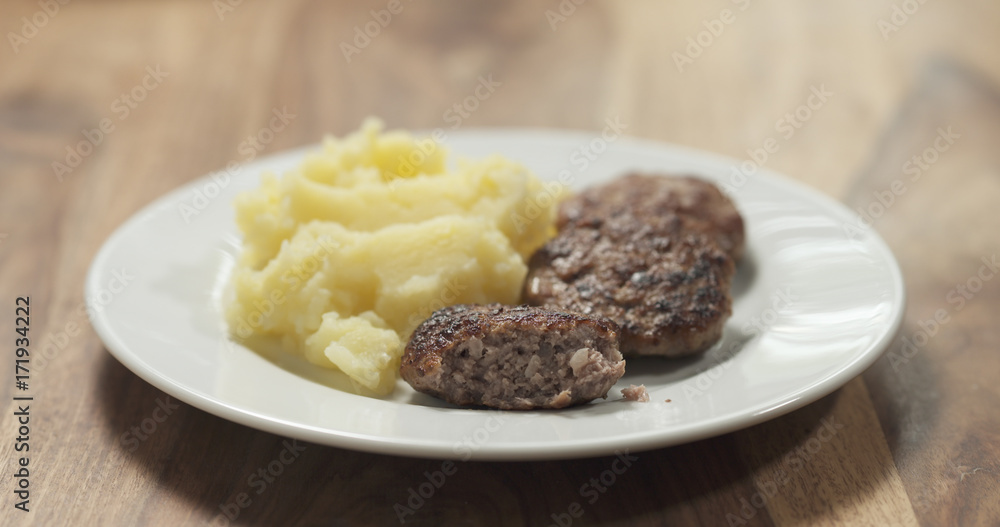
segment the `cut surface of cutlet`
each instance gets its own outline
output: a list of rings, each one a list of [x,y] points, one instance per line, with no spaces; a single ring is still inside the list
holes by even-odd
[[[484,406],[508,410],[525,410],[541,408],[561,408],[584,403],[605,395],[624,373],[625,364],[618,349],[619,327],[613,322],[604,318],[564,313],[535,307],[490,305],[457,305],[438,310],[415,330],[404,351],[400,371],[402,378],[416,390],[458,405]]]

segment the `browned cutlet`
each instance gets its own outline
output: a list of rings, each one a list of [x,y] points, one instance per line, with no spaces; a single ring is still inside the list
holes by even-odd
[[[730,288],[735,269],[734,258],[743,252],[743,223],[733,204],[711,184],[697,179],[631,175],[585,191],[564,203],[560,210],[559,233],[531,257],[523,297],[528,304],[612,319],[622,327],[621,350],[625,356],[652,355],[675,357],[703,352],[719,340],[732,307]]]
[[[682,223],[681,228],[685,233],[700,233],[709,237],[737,262],[741,259],[744,248],[744,227],[742,218],[732,201],[710,182],[690,176],[665,176],[629,174],[604,185],[592,187],[569,199],[561,205],[556,225],[561,231],[568,226],[598,227],[604,219],[624,214],[641,219],[660,216],[677,216]]]
[[[402,378],[416,390],[458,405],[477,405],[509,410],[525,410],[539,408],[560,408],[584,403],[605,395],[623,374],[625,365],[618,347],[619,329],[615,323],[603,318],[566,313],[527,306],[490,305],[457,305],[438,310],[415,330],[404,351],[400,371]]]

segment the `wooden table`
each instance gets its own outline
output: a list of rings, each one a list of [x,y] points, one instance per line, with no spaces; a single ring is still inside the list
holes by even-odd
[[[631,135],[687,145],[744,159],[779,129],[815,89],[828,91],[765,164],[866,212],[896,254],[905,275],[909,303],[902,331],[885,355],[861,376],[821,401],[759,426],[695,443],[648,452],[594,504],[585,502],[573,525],[746,525],[841,524],[878,525],[1000,525],[1000,330],[1000,283],[975,277],[997,253],[1000,234],[1000,4],[990,1],[780,2],[776,0],[716,0],[704,3],[604,2],[348,2],[288,1],[56,2],[5,2],[0,55],[0,287],[8,307],[0,322],[4,336],[1,523],[42,525],[227,524],[221,511],[248,490],[247,478],[280,455],[285,439],[232,423],[183,404],[157,412],[166,397],[109,356],[81,311],[84,273],[99,246],[115,227],[161,193],[232,162],[315,142],[325,133],[344,134],[372,113],[394,126],[425,129],[454,124],[450,110],[489,76],[501,85],[461,120],[461,127],[507,125],[600,130],[607,117],[619,116]],[[442,462],[368,454],[312,445],[230,524],[395,525],[394,506]],[[610,458],[528,463],[464,463],[435,496],[406,520],[411,525],[549,525],[576,500],[580,484],[607,468]],[[16,466],[13,303],[30,294],[32,346],[47,346],[54,358],[31,372],[30,437],[30,512],[15,510]],[[804,462],[789,461],[821,431],[825,418],[843,427]],[[295,118],[259,145],[242,144],[285,108]],[[128,431],[152,416],[166,416],[147,440],[131,444]],[[942,308],[950,317],[927,340],[917,335]],[[924,343],[904,350],[903,337]]]

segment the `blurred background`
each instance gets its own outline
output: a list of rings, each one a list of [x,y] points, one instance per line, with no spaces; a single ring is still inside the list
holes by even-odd
[[[823,86],[835,95],[766,164],[837,197],[843,194],[850,175],[863,168],[909,92],[954,68],[985,82],[996,82],[1000,73],[995,30],[1000,6],[987,1],[917,3],[913,15],[893,9],[907,2],[784,2],[769,0],[694,2],[502,2],[401,0],[393,15],[387,2],[255,2],[248,0],[145,2],[75,1],[48,17],[37,2],[10,2],[4,5],[3,28],[8,46],[1,56],[6,170],[27,170],[33,158],[59,158],[66,146],[82,139],[81,130],[109,116],[117,129],[67,180],[74,186],[94,173],[120,172],[126,185],[143,187],[150,196],[225,165],[245,139],[266,125],[273,108],[286,108],[297,117],[263,149],[268,152],[316,142],[325,133],[341,134],[355,128],[366,115],[381,115],[391,127],[426,128],[454,126],[444,114],[473,93],[482,75],[499,84],[486,100],[461,120],[461,126],[537,126],[599,130],[607,116],[620,116],[631,135],[679,143],[740,158],[775,133],[775,122],[807,100],[811,87]],[[165,74],[144,100],[111,107],[143,81],[150,66]],[[30,134],[18,134],[21,123],[33,123]],[[718,23],[727,10],[731,23]]]
[[[130,452],[116,439],[164,396],[110,358],[77,308],[89,262],[111,230],[158,195],[212,171],[353,130],[368,115],[380,116],[389,126],[428,130],[502,126],[560,128],[599,132],[609,119],[623,124],[626,134],[703,149],[745,161],[772,138],[779,147],[758,162],[863,211],[903,175],[919,174],[888,210],[869,218],[895,252],[906,277],[909,304],[901,337],[912,335],[997,249],[1000,152],[1000,3],[988,0],[784,1],[780,0],[640,1],[458,1],[384,0],[360,2],[217,0],[132,1],[4,1],[0,23],[0,288],[12,298],[26,289],[40,305],[32,327],[41,337],[78,323],[56,366],[39,377],[51,394],[38,415],[38,442],[47,467],[36,479],[38,512],[14,517],[7,503],[0,517],[38,524],[109,523],[396,525],[393,503],[438,462],[370,455],[317,446],[240,518],[219,518],[219,508],[241,489],[243,475],[273,458],[283,439],[227,422],[182,404],[163,432]],[[901,366],[884,359],[831,397],[780,419],[735,434],[646,454],[652,460],[572,523],[621,525],[850,523],[873,524],[996,525],[1000,522],[1000,435],[996,311],[1000,304],[997,286],[988,282],[919,353]],[[576,496],[577,483],[606,467],[607,459],[541,463],[469,463],[455,478],[459,482],[406,522],[420,525],[543,525]],[[793,450],[829,415],[852,427],[764,505],[739,512],[766,484],[776,459]],[[4,411],[3,430],[12,430],[11,412]]]

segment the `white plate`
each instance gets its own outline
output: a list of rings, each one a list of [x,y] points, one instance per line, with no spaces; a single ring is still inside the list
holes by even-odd
[[[337,375],[324,375],[280,355],[270,360],[228,340],[219,299],[240,242],[231,201],[238,192],[258,185],[262,170],[282,171],[299,163],[305,149],[257,160],[232,177],[203,178],[163,196],[128,220],[109,238],[91,264],[85,294],[95,308],[91,322],[112,354],[141,378],[186,403],[247,426],[326,445],[396,455],[443,458],[507,460],[572,458],[656,448],[726,433],[788,413],[833,391],[871,365],[894,336],[902,318],[904,292],[899,268],[883,241],[871,232],[845,229],[857,225],[856,216],[832,199],[762,169],[734,188],[733,196],[746,221],[748,251],[734,283],[734,312],[721,343],[700,358],[681,360],[628,360],[627,373],[606,399],[562,411],[500,412],[454,408],[413,391],[403,381],[388,400],[365,398],[333,388]],[[446,141],[456,154],[478,157],[497,152],[522,162],[546,180],[566,170],[577,189],[631,170],[690,173],[732,185],[735,160],[658,143],[622,138],[609,144],[595,135],[560,131],[503,129],[455,132]],[[619,389],[631,383],[645,384],[653,400],[646,404],[623,401]]]

